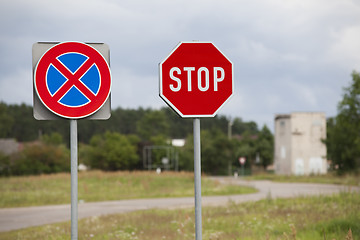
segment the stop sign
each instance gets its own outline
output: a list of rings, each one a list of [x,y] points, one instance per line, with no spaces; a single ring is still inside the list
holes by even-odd
[[[181,42],[175,48],[159,65],[160,81],[160,97],[173,109],[182,117],[214,117],[218,111],[233,94],[233,64],[212,42]]]

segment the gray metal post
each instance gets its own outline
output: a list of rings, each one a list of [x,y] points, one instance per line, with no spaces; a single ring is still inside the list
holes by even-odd
[[[232,122],[231,117],[228,124],[228,139],[231,140],[232,138],[232,130],[233,120]],[[231,176],[232,174],[232,163],[230,159],[228,161],[228,175]]]
[[[202,224],[201,203],[201,159],[200,126],[200,120],[199,118],[195,118],[193,123],[194,145],[194,175],[195,197],[195,226],[196,240],[201,240],[202,238]]]
[[[77,127],[77,120],[70,120],[70,138],[71,160],[71,240],[77,240],[78,238],[78,145],[77,132],[78,134]]]
[[[175,150],[175,171],[178,172],[179,170],[179,165],[178,160],[179,162],[179,156],[178,151]]]

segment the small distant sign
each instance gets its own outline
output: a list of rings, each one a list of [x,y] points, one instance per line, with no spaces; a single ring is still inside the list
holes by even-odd
[[[167,157],[163,157],[162,159],[162,163],[165,165],[169,164],[169,159]]]
[[[246,163],[246,158],[244,157],[239,157],[239,162],[242,166],[243,165]]]

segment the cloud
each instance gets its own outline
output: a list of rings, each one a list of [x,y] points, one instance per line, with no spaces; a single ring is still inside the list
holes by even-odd
[[[105,42],[110,46],[111,68],[113,76],[112,107],[151,107],[158,108],[166,105],[158,96],[158,63],[162,61],[180,41],[212,41],[233,62],[236,92],[232,98],[221,110],[219,114],[232,115],[255,121],[261,125],[266,122],[270,127],[275,113],[286,113],[294,111],[323,111],[329,116],[335,115],[337,102],[341,99],[342,87],[347,86],[351,79],[350,75],[352,70],[360,70],[360,2],[348,0],[316,0],[312,1],[256,0],[252,1],[238,0],[217,1],[213,0],[176,0],[172,1],[160,0],[149,1],[141,0],[65,0],[60,2],[41,0],[14,0],[0,2],[0,54],[0,100],[7,102],[32,104],[31,47],[35,41],[68,41]],[[14,91],[15,83],[18,88]]]
[[[352,66],[354,69],[360,67],[360,26],[350,26],[336,32],[333,30],[332,35],[335,40],[329,50],[329,56],[333,61],[336,60],[336,62],[340,64],[341,67],[347,68]]]
[[[159,93],[158,76],[145,76],[132,72],[127,69],[119,69],[112,72],[113,81],[112,86],[112,106],[121,106],[125,108],[136,108],[140,106],[146,108],[159,108],[165,106],[161,99],[160,99],[158,95]],[[138,80],[141,79],[141,82]]]
[[[18,103],[25,103],[29,104],[33,102],[32,95],[32,80],[31,82],[32,76],[31,69],[16,69],[13,73],[5,76],[3,74],[0,83],[0,101],[1,101],[13,104]],[[30,80],[25,82],[24,79]]]

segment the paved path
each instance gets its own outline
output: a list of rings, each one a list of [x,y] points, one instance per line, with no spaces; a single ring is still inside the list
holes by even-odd
[[[360,191],[357,187],[347,187],[338,185],[316,184],[292,183],[278,183],[267,181],[245,181],[238,179],[220,177],[222,178],[213,178],[221,182],[251,186],[256,188],[260,191],[254,194],[223,196],[202,197],[202,206],[213,206],[224,205],[231,201],[238,203],[243,202],[260,200],[268,197],[275,198],[287,198],[301,196],[339,193],[337,192],[352,190]],[[27,207],[25,208],[12,208],[0,209],[0,232],[14,230],[28,227],[67,221],[70,221],[71,205],[55,205],[53,206]],[[127,212],[155,208],[167,208],[171,209],[176,208],[194,207],[194,197],[185,197],[183,198],[142,199],[113,201],[90,203],[78,203],[78,217],[83,218],[102,215]]]

